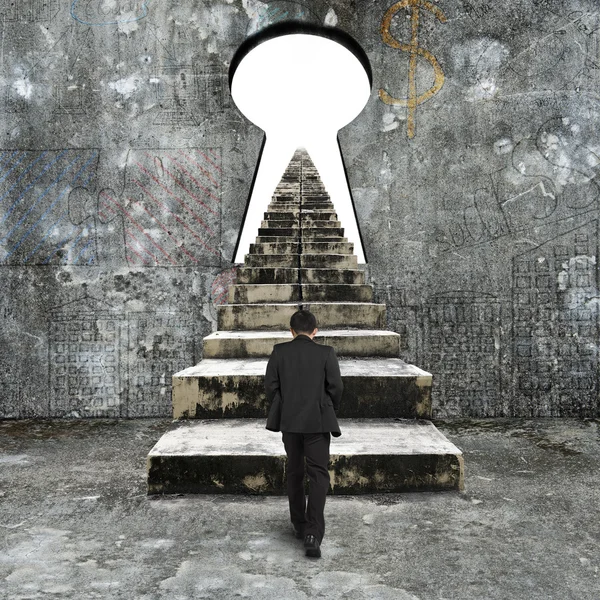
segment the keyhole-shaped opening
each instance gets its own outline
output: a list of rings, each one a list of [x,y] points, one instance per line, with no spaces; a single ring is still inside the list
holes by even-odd
[[[310,29],[302,28],[300,33],[274,27],[275,31],[285,31],[252,44],[250,48],[242,46],[234,58],[230,72],[231,94],[239,110],[250,120],[264,131],[266,136],[234,258],[234,263],[241,263],[255,237],[272,195],[296,149],[305,148],[311,157],[330,196],[349,242],[353,242],[358,262],[365,263],[365,255],[337,136],[340,129],[356,118],[368,101],[371,89],[371,73],[368,59],[356,41],[343,32],[329,28]]]

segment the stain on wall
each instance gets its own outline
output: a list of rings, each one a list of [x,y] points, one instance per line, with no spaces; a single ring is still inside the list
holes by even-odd
[[[487,0],[317,1],[193,0],[189,2],[65,0],[0,1],[0,417],[170,415],[170,376],[201,359],[201,338],[216,327],[215,304],[226,302],[226,284],[235,279],[232,257],[263,135],[238,112],[229,95],[227,73],[231,57],[246,37],[268,25],[296,19],[336,26],[350,33],[364,46],[373,67],[373,91],[364,112],[339,135],[377,299],[388,304],[389,327],[402,334],[402,356],[434,373],[433,416],[598,416],[599,275],[598,252],[600,141],[597,125],[600,113],[600,10],[594,0],[522,0],[508,4]]]

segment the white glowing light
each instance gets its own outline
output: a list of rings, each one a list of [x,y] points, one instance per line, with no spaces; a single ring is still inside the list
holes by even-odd
[[[244,227],[234,262],[241,263],[255,237],[272,195],[296,149],[302,146],[307,150],[321,176],[326,189],[330,195],[345,235],[354,246],[360,264],[365,260],[337,141],[337,132],[355,118],[363,109],[370,96],[370,85],[365,69],[353,53],[337,42],[316,35],[302,34],[290,34],[265,41],[249,52],[241,61],[235,72],[232,83],[232,97],[242,113],[265,132],[266,140]]]

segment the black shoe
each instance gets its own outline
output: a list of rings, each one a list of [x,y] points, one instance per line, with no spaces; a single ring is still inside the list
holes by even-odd
[[[293,531],[296,539],[303,539],[304,537],[304,533],[302,529],[299,529],[294,526],[293,527]]]
[[[320,544],[317,538],[313,534],[309,534],[305,537],[304,541],[305,555],[309,557],[313,557],[317,558],[321,557]]]

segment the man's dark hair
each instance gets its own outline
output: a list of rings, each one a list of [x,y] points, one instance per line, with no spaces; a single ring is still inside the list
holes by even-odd
[[[309,310],[299,310],[293,314],[290,320],[290,327],[298,334],[300,333],[311,334],[317,326],[316,318]]]

